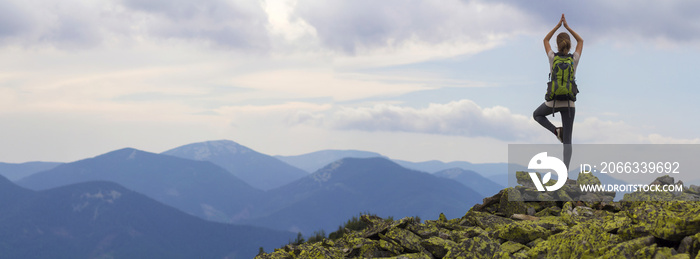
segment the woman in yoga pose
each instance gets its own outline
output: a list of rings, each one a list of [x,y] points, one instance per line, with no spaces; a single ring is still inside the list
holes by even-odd
[[[583,39],[573,30],[567,24],[564,14],[562,14],[560,21],[544,38],[544,45],[547,56],[548,56],[552,82],[550,84],[547,95],[544,102],[533,112],[533,117],[538,123],[551,132],[564,144],[564,162],[568,169],[571,158],[572,150],[571,145],[572,141],[573,125],[575,114],[575,95],[578,91],[574,81],[575,77],[575,72],[578,65],[583,47]],[[557,81],[562,82],[557,76],[562,76],[565,72],[556,73],[555,69],[562,71],[560,65],[555,68],[555,64],[563,63],[564,67],[571,66],[571,75],[566,74],[566,76],[571,78],[571,83],[573,87],[567,95],[559,96],[554,94],[557,83]],[[562,25],[569,31],[576,41],[576,47],[573,54],[568,54],[572,46],[570,36],[565,32],[559,33],[556,39],[558,53],[555,53],[550,46],[550,40],[554,34]],[[546,116],[558,112],[560,113],[562,120],[562,127],[556,127],[548,120]],[[569,83],[568,78],[563,84]]]

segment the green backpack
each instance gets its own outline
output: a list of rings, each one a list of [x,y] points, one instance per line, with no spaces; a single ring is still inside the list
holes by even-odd
[[[547,92],[545,96],[545,101],[560,100],[569,100],[576,101],[576,96],[579,91],[576,84],[574,74],[574,62],[572,54],[561,54],[557,53],[554,58],[550,75],[550,82],[547,83]]]

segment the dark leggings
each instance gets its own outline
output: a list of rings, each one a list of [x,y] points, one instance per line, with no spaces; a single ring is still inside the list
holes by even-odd
[[[572,152],[571,142],[572,140],[573,125],[575,114],[575,107],[567,107],[555,108],[549,107],[543,102],[533,113],[533,117],[537,122],[556,136],[556,127],[545,117],[558,111],[562,119],[562,128],[564,148],[563,153],[564,157],[564,161],[568,170]]]

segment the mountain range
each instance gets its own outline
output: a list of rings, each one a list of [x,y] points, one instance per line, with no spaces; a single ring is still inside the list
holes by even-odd
[[[15,163],[4,163],[0,162],[0,175],[5,177],[13,182],[35,173],[51,169],[61,164],[56,162],[37,162]]]
[[[117,183],[129,189],[146,195],[160,202],[201,218],[222,222],[234,222],[247,216],[251,205],[251,199],[261,195],[263,191],[253,188],[224,169],[209,162],[203,161],[197,161],[142,151],[130,148],[126,148],[98,156],[70,163],[62,164],[52,169],[31,175],[18,181],[18,185],[35,190],[44,190],[77,183],[92,181],[109,181]]]
[[[233,175],[254,187],[261,190],[268,190],[282,186],[307,175],[308,173],[268,155],[262,154],[244,146],[229,140],[220,140],[189,144],[163,152],[162,154],[188,159],[200,161],[209,161],[227,170]]]
[[[494,194],[504,187],[508,185],[508,173],[509,166],[518,170],[527,170],[526,167],[519,165],[510,165],[507,163],[473,163],[462,161],[444,162],[435,160],[420,162],[414,162],[395,159],[390,159],[401,166],[409,169],[431,173],[437,176],[456,180],[461,183],[485,196],[489,196]],[[378,153],[365,151],[353,150],[323,150],[305,154],[293,156],[274,156],[277,158],[289,164],[302,169],[308,172],[313,172],[328,164],[343,158],[368,158],[377,157],[388,158]]]
[[[434,173],[435,176],[451,179],[455,180],[460,183],[479,193],[481,195],[485,197],[489,197],[499,192],[504,186],[496,183],[484,177],[478,173],[470,170],[466,170],[461,168],[450,168],[452,169],[447,169]]]
[[[66,186],[80,186],[97,182],[110,182],[125,190],[130,190],[185,213],[207,220],[253,226],[261,226],[282,231],[300,232],[306,235],[318,230],[333,231],[348,219],[361,213],[369,212],[385,217],[398,217],[417,216],[431,220],[441,213],[453,217],[459,217],[474,204],[478,202],[497,185],[472,171],[447,172],[434,174],[406,168],[376,153],[360,151],[323,151],[310,156],[297,157],[316,164],[336,158],[311,174],[275,158],[262,154],[231,141],[209,141],[182,146],[159,154],[128,148],[112,151],[95,157],[58,165],[43,171],[32,174],[16,181],[18,185],[34,190],[28,192],[41,193],[51,193]],[[269,181],[276,183],[265,186],[252,186],[240,177],[246,177],[251,181]],[[42,212],[48,215],[54,214],[50,206]],[[17,212],[23,211],[22,207],[14,207]]]
[[[300,155],[290,156],[275,156],[275,157],[288,164],[304,170],[309,173],[312,173],[324,167],[329,164],[344,158],[361,158],[384,157],[379,153],[355,150],[323,150]]]
[[[259,246],[270,250],[286,243],[295,235],[291,232],[275,231],[257,227],[232,225],[212,222],[203,220],[157,202],[148,197],[111,182],[84,182],[41,191],[33,191],[20,187],[0,175],[0,245],[1,249],[0,258],[251,258],[257,254]]]
[[[18,181],[19,185],[35,190],[44,190],[72,184],[93,181],[110,181],[145,195],[189,214],[213,221],[254,225],[308,234],[319,229],[333,229],[352,216],[362,212],[370,212],[385,216],[405,217],[410,216],[434,217],[442,212],[447,215],[458,216],[471,206],[482,199],[484,195],[456,181],[405,168],[383,157],[365,158],[347,158],[336,161],[312,174],[303,173],[305,176],[283,186],[265,191],[254,188],[211,160],[222,162],[230,161],[230,165],[243,169],[252,164],[257,164],[257,168],[266,168],[259,163],[271,165],[285,163],[273,157],[263,155],[230,141],[211,141],[187,145],[158,154],[127,148],[74,162],[59,165],[52,169],[31,175]],[[315,211],[314,215],[323,215],[319,218],[308,217],[309,211]],[[471,182],[489,181],[481,177]],[[199,160],[186,159],[181,156],[190,157]],[[489,183],[475,186],[491,186]],[[278,160],[272,164],[269,159]]]
[[[280,229],[308,233],[322,229],[331,230],[349,218],[366,211],[380,215],[398,217],[417,216],[427,219],[434,218],[441,213],[452,216],[460,216],[474,204],[482,200],[483,196],[469,188],[453,180],[442,178],[423,172],[407,169],[385,158],[376,157],[374,158],[346,158],[332,163],[310,175],[285,186],[270,191],[265,194],[267,203],[261,210],[262,217],[244,221],[243,223]]]
[[[305,154],[292,156],[274,156],[277,158],[293,166],[303,169],[308,172],[313,172],[323,167],[328,164],[343,158],[362,158],[381,157],[388,158],[378,153],[366,151],[352,150],[323,150]],[[431,173],[435,173],[439,171],[455,168],[459,168],[476,172],[489,179],[495,176],[499,180],[501,175],[508,171],[508,163],[473,163],[462,161],[444,162],[435,160],[419,162],[414,162],[396,159],[391,159],[396,163],[406,168]],[[516,167],[525,169],[524,167],[516,165]]]

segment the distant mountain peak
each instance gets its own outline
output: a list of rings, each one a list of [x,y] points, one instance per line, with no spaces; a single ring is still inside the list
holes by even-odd
[[[369,177],[372,175],[365,175],[368,173],[375,173],[382,174],[396,170],[410,170],[404,168],[388,159],[381,157],[372,157],[370,158],[344,158],[331,163],[315,172],[311,176],[317,183],[324,183],[338,177],[344,178],[349,177]]]
[[[213,140],[201,142],[198,143],[202,143],[213,146],[231,146],[244,147],[238,143],[231,140],[223,139],[219,140]],[[199,144],[197,143],[192,143],[195,144]]]
[[[133,150],[127,158],[127,160],[133,160],[135,159],[137,154],[137,150]]]
[[[127,163],[134,163],[138,161],[143,161],[151,159],[158,156],[158,154],[133,148],[124,148],[113,151],[97,156],[91,159],[104,160],[108,160],[112,161],[116,163],[120,161],[123,161]],[[90,160],[89,158],[85,160]]]
[[[339,172],[347,171],[355,173],[356,170],[363,171],[376,168],[402,168],[401,166],[385,158],[379,157],[373,157],[371,158],[344,158],[329,164],[316,172],[312,176],[314,180],[320,183],[327,182],[332,178],[333,174],[337,174]]]
[[[337,167],[342,166],[340,165],[351,166],[357,165],[373,167],[379,165],[400,168],[404,168],[387,158],[383,157],[373,157],[363,158],[347,157],[349,158],[344,158],[338,161],[339,163]],[[336,163],[330,164],[332,165]]]
[[[210,141],[204,142],[209,150],[221,152],[222,151],[226,151],[233,154],[243,154],[251,152],[255,152],[249,148],[230,140],[219,140],[217,141]]]
[[[379,215],[390,215],[396,217],[403,217],[411,215],[425,216],[443,213],[447,215],[461,215],[473,204],[484,198],[475,191],[453,180],[445,179],[426,173],[405,168],[385,158],[374,157],[372,158],[343,158],[330,163],[310,175],[285,186],[267,192],[266,197],[270,202],[261,214],[269,215],[249,221],[262,226],[273,226],[277,228],[309,233],[315,229],[332,228],[358,211],[368,210]],[[307,215],[323,215],[312,219]]]
[[[344,162],[344,158],[343,160],[339,160],[330,164],[323,168],[319,170],[315,173],[312,175],[313,179],[317,182],[322,183],[326,182],[330,180],[332,176],[332,172],[336,171],[339,167],[341,167]]]
[[[124,148],[116,150],[97,156],[100,157],[122,157],[127,160],[131,160],[135,159],[138,154],[141,153],[147,153],[146,151],[142,151],[134,148]]]
[[[225,169],[230,173],[256,188],[263,190],[269,190],[283,185],[308,175],[308,173],[300,169],[289,165],[275,158],[255,151],[249,148],[229,140],[217,140],[188,144],[163,152],[162,154],[193,160],[203,161],[207,161],[217,165]]]
[[[385,157],[378,153],[355,150],[322,150],[306,154],[293,156],[277,156],[275,157],[293,166],[303,169],[309,173],[313,173],[329,164],[344,158],[358,158],[381,157]]]
[[[141,151],[137,149],[129,147],[120,149],[110,152],[106,153],[108,154],[119,153],[131,153],[135,151],[145,152],[146,151]]]
[[[202,161],[210,159],[213,156],[220,156],[223,154],[227,154],[231,155],[251,153],[256,152],[251,149],[235,142],[230,140],[216,140],[214,141],[208,141],[189,144],[178,148],[180,152],[185,152],[190,153],[189,156],[193,159]],[[170,150],[163,153],[168,153],[173,150]]]

